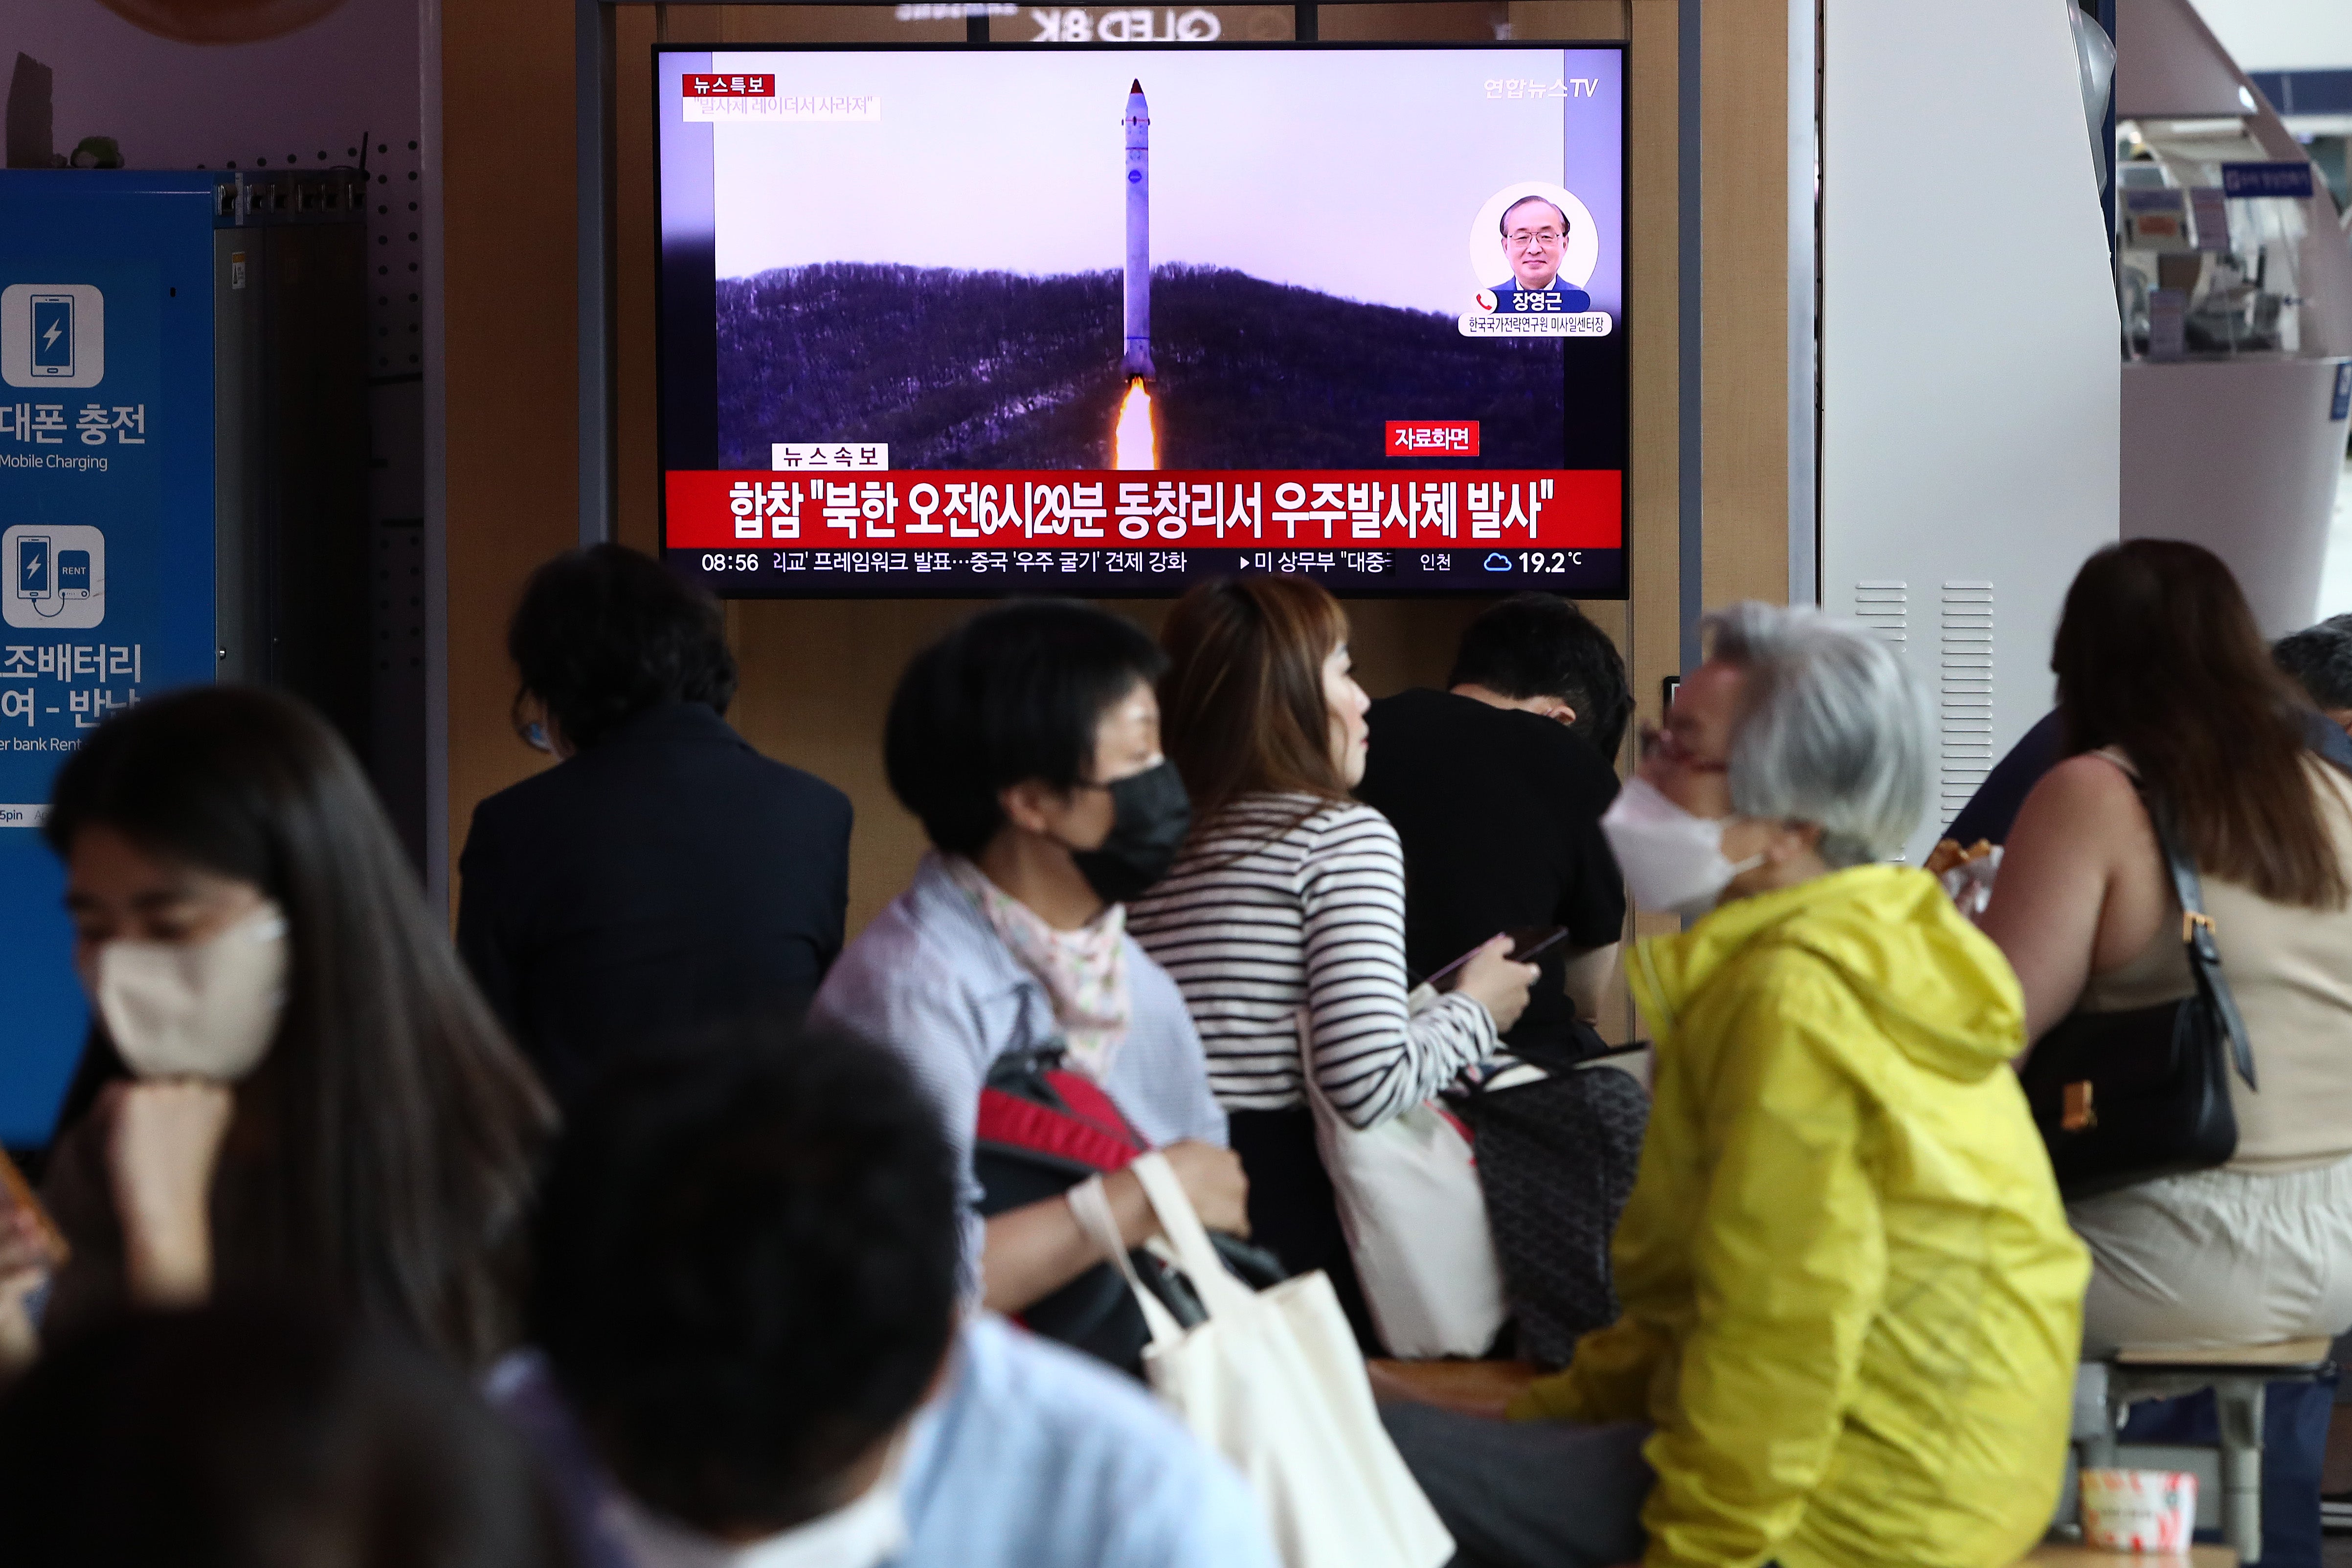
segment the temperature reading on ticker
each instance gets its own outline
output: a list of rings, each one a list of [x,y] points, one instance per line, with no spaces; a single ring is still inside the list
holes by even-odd
[[[1528,574],[1565,573],[1583,566],[1583,552],[1580,550],[1552,551],[1537,550],[1519,552],[1520,570]]]

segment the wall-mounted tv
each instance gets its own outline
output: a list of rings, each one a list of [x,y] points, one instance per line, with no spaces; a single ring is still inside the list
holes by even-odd
[[[1624,79],[1622,46],[935,47],[656,50],[660,216],[659,397],[665,550],[673,566],[728,597],[906,597],[1035,593],[1165,597],[1208,575],[1303,572],[1343,593],[1403,595],[1544,588],[1590,597],[1623,596],[1628,412]]]

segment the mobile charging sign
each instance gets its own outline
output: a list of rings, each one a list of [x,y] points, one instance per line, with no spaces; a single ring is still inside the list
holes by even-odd
[[[7,1005],[0,1009],[0,1142],[43,1142],[87,1028],[87,1011],[71,966],[72,932],[62,908],[62,871],[39,833],[57,771],[106,716],[173,687],[212,679],[214,668],[213,181],[203,175],[11,170],[0,175],[0,569],[7,574],[0,594],[0,950],[10,954]]]

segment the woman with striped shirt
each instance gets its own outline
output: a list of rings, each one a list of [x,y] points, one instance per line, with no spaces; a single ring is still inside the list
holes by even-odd
[[[1399,837],[1384,816],[1349,796],[1365,767],[1368,698],[1351,676],[1345,611],[1308,580],[1267,578],[1203,584],[1178,604],[1161,635],[1172,664],[1160,684],[1164,744],[1192,797],[1195,826],[1171,873],[1129,909],[1129,931],[1178,983],[1207,1052],[1211,1087],[1229,1114],[1231,1143],[1248,1174],[1251,1233],[1296,1272],[1325,1268],[1366,1344],[1374,1341],[1316,1142],[1306,1075],[1351,1126],[1372,1128],[1431,1097],[1466,1068],[1496,1054],[1498,1036],[1523,1010],[1537,968],[1509,962],[1507,938],[1497,937],[1461,968],[1455,987],[1414,1016],[1403,949],[1405,877]]]

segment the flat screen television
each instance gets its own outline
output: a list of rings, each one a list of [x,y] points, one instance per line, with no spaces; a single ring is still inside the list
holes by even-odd
[[[1303,572],[1345,594],[1414,595],[1540,588],[1602,599],[1624,595],[1628,398],[1624,74],[1622,45],[1269,45],[658,48],[659,385],[665,552],[674,567],[731,597],[982,596],[1015,592],[1163,597],[1215,574]]]

